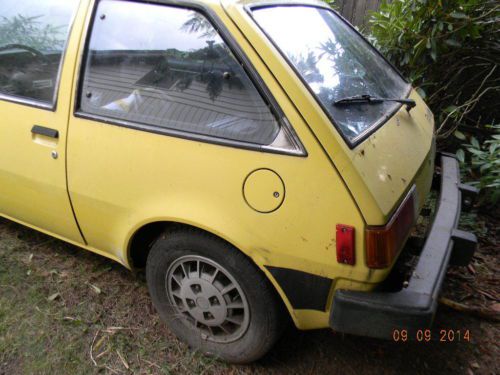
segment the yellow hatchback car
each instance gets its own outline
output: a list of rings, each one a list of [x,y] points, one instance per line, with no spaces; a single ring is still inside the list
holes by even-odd
[[[2,0],[0,8],[0,215],[114,260],[131,269],[144,269],[154,306],[173,332],[193,348],[228,361],[240,363],[257,360],[274,345],[289,315],[299,329],[331,328],[340,332],[386,338],[402,328],[411,332],[429,327],[435,313],[439,294],[448,263],[466,264],[475,250],[476,236],[456,229],[463,197],[473,196],[474,190],[460,183],[457,161],[450,155],[439,154],[436,176],[433,114],[411,86],[354,28],[322,2],[309,1],[197,0]],[[440,189],[437,208],[422,247],[413,246],[419,238],[408,239],[434,182]],[[404,261],[410,250],[421,255],[407,279],[400,277]]]

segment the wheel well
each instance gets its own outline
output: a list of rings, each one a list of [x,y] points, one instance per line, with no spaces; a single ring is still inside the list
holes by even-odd
[[[212,236],[217,237],[227,242],[227,241],[210,232],[191,225],[175,222],[161,221],[163,222],[156,222],[150,223],[138,229],[131,239],[128,251],[129,264],[134,269],[138,269],[145,268],[148,256],[152,246],[157,238],[163,233],[170,230],[181,229],[183,228],[205,232]]]
[[[169,230],[182,229],[182,228],[200,231],[207,233],[212,236],[217,237],[226,242],[227,241],[212,233],[197,227],[187,224],[175,222],[161,221],[163,222],[156,222],[150,223],[140,228],[133,236],[130,242],[128,252],[129,264],[134,269],[138,269],[145,268],[148,256],[152,246],[157,238],[163,233]]]
[[[145,268],[148,256],[154,242],[163,232],[176,228],[197,229],[195,230],[203,231],[224,241],[228,242],[212,233],[211,233],[199,228],[186,224],[174,222],[154,222],[146,225],[139,229],[133,236],[130,242],[128,254],[130,266],[134,269],[138,269]],[[291,318],[290,314],[278,292],[269,279],[268,281],[274,291],[282,309],[286,312],[286,317]],[[263,272],[255,265],[251,259],[251,261],[259,272]]]
[[[154,242],[161,234],[174,225],[179,225],[179,224],[168,222],[153,222],[141,227],[133,236],[131,240],[128,252],[128,256],[130,265],[133,269],[138,269],[145,268],[147,259],[152,246]]]

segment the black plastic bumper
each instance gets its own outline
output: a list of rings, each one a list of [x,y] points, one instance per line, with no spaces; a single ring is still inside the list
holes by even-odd
[[[441,191],[435,217],[417,264],[406,288],[394,293],[384,292],[364,292],[344,290],[336,290],[330,317],[330,326],[336,331],[352,334],[382,338],[391,338],[394,331],[404,329],[410,332],[430,327],[437,309],[438,297],[449,262],[465,266],[472,256],[477,245],[477,240],[474,234],[457,229],[463,199],[469,199],[471,194],[477,192],[474,188],[460,183],[459,167],[456,159],[447,155],[441,155]]]

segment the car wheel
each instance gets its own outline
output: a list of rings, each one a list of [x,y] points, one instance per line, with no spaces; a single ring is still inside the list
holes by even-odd
[[[210,234],[196,230],[179,229],[165,233],[155,242],[148,257],[146,271],[148,287],[154,304],[160,315],[174,334],[194,349],[232,363],[248,363],[258,359],[268,352],[279,337],[284,328],[283,309],[282,304],[272,286],[259,269],[244,255],[228,243]]]

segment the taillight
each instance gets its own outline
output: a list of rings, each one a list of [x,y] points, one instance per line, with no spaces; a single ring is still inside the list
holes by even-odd
[[[355,232],[354,227],[341,224],[336,224],[336,239],[337,261],[344,264],[355,265],[355,247],[354,236]]]
[[[415,187],[414,186],[393,216],[388,224],[384,226],[368,226],[365,232],[366,242],[366,250],[367,266],[370,268],[379,269],[389,267],[403,246],[416,220],[416,212],[417,207],[416,200]]]

